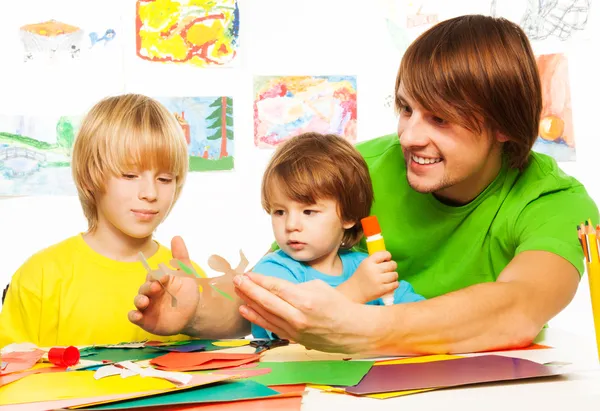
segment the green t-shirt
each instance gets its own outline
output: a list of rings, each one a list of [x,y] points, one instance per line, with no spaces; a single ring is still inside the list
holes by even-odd
[[[480,283],[494,281],[509,262],[520,252],[531,250],[542,250],[554,253],[568,260],[582,273],[583,269],[583,254],[576,233],[576,225],[590,218],[595,225],[598,221],[598,209],[580,182],[562,172],[552,157],[532,152],[528,165],[523,172],[504,166],[493,182],[473,201],[463,206],[444,205],[431,194],[421,194],[409,187],[406,177],[406,165],[397,134],[393,134],[364,142],[356,145],[369,166],[374,188],[374,204],[370,213],[378,218],[387,249],[397,263],[400,278],[411,283],[417,293],[430,298]],[[365,249],[363,240],[359,248]]]

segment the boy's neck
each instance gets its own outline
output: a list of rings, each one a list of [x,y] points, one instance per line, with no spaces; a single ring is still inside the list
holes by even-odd
[[[323,274],[334,276],[339,276],[343,274],[343,264],[337,252],[324,256],[320,258],[306,263],[308,265],[315,270]]]
[[[112,230],[106,227],[97,227],[94,231],[85,233],[83,237],[87,244],[96,252],[106,257],[116,261],[129,262],[135,262],[140,261],[138,257],[140,250],[148,259],[158,251],[158,244],[152,240],[152,236],[144,238],[133,238],[123,233],[114,227]]]

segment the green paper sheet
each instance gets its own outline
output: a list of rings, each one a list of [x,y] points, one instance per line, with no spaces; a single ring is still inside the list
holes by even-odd
[[[93,410],[118,410],[145,407],[171,405],[194,404],[214,402],[228,402],[269,397],[279,395],[279,392],[256,382],[244,380],[219,383],[197,388],[182,391],[123,401],[102,405],[83,407],[80,409]]]
[[[87,360],[99,361],[106,360],[117,362],[130,360],[131,361],[136,361],[156,358],[166,353],[163,351],[155,350],[148,347],[144,348],[131,348],[127,349],[107,348],[94,348],[93,352],[84,358]]]
[[[294,362],[260,362],[257,368],[270,368],[271,372],[266,374],[249,378],[247,379],[266,385],[316,384],[319,385],[330,385],[349,386],[358,384],[374,363],[373,361],[298,361]]]

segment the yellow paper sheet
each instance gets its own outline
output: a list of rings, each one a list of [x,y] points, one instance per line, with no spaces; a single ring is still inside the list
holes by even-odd
[[[143,378],[138,375],[126,378],[118,376],[113,376],[95,380],[93,376],[95,371],[75,371],[44,374],[36,374],[4,386],[0,388],[0,405],[21,404],[26,403],[78,398],[96,397],[121,394],[133,394],[154,391],[163,391],[181,389],[196,385],[200,385],[232,378],[226,375],[209,375],[199,376],[188,385],[183,387],[178,387],[174,384],[163,379],[149,377]]]
[[[212,346],[213,345],[221,347],[239,347],[249,345],[250,341],[248,340],[239,339],[237,340],[224,340],[212,342]]]

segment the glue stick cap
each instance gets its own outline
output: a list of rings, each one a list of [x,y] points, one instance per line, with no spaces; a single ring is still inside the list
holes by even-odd
[[[361,222],[363,229],[364,233],[367,237],[378,234],[381,234],[381,229],[376,216],[369,216],[362,219],[361,218]]]

